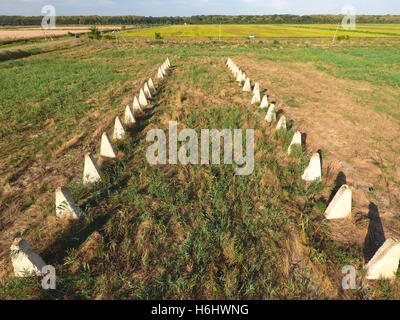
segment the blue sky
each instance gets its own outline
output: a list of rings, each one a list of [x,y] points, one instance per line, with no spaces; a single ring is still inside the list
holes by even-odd
[[[183,16],[217,14],[237,15],[242,14],[281,14],[285,13],[296,14],[341,14],[341,8],[347,5],[352,5],[356,10],[356,14],[400,14],[400,0],[394,0],[274,0],[161,0],[0,0],[0,15],[41,15],[41,8],[45,5],[53,5],[56,9],[58,15],[133,15],[156,16]]]

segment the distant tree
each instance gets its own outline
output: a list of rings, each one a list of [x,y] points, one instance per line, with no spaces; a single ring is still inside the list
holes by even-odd
[[[59,25],[126,25],[151,25],[192,24],[269,24],[273,23],[298,24],[338,24],[342,19],[344,15],[306,15],[302,16],[292,15],[242,15],[234,16],[212,15],[204,15],[188,17],[154,17],[132,16],[101,16],[94,15],[90,16],[60,16],[56,18]],[[33,25],[40,26],[42,20],[42,16],[8,16],[2,15],[0,18],[0,25],[5,26],[5,25],[22,26]],[[357,15],[357,23],[391,24],[400,23],[400,15]]]
[[[90,31],[88,35],[90,39],[94,39],[97,40],[101,39],[101,33],[97,28],[96,26],[92,26],[90,29]]]

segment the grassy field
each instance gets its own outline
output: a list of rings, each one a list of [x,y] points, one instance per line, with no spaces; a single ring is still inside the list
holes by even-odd
[[[86,26],[59,26],[55,29],[44,30],[40,27],[29,26],[21,27],[22,26],[14,27],[0,27],[0,42],[7,42],[25,40],[42,39],[45,37],[49,38],[52,37],[58,37],[63,36],[69,34],[67,33],[80,34],[87,33],[90,29],[91,26]],[[102,31],[119,30],[121,29],[121,26],[98,26],[98,29]],[[128,26],[126,27],[130,28],[133,26]]]
[[[125,36],[138,37],[154,37],[154,33],[160,33],[162,37],[220,37],[246,37],[250,35],[255,35],[259,38],[277,38],[281,37],[288,38],[320,38],[322,37],[333,38],[338,25],[331,25],[327,24],[319,25],[296,25],[284,24],[274,25],[270,24],[268,25],[178,25],[163,27],[143,29],[126,33]],[[369,25],[358,24],[356,30],[344,30],[341,24],[336,36],[347,35],[352,38],[357,37],[400,37],[400,25],[379,25],[367,24]]]
[[[78,46],[47,52],[37,52],[34,56],[0,62],[0,180],[0,295],[1,299],[306,299],[400,299],[400,270],[395,281],[357,282],[357,290],[345,291],[341,289],[341,267],[350,264],[360,271],[367,260],[365,252],[377,231],[371,227],[369,207],[374,202],[382,214],[381,223],[387,237],[400,235],[398,215],[385,215],[386,212],[399,212],[400,173],[397,169],[400,117],[399,43],[392,39],[362,39],[341,43],[326,50],[327,40],[235,41],[179,40],[147,41],[142,38],[125,41],[84,41]],[[153,128],[167,129],[171,120],[177,121],[179,128],[255,129],[255,170],[251,176],[235,177],[232,165],[194,166],[177,165],[151,166],[146,162],[146,133]],[[125,107],[149,77],[155,78],[157,67],[168,55],[173,67],[166,79],[157,83],[159,89],[151,103],[155,108],[137,115],[138,124],[129,129],[127,139],[115,143],[119,157],[114,161],[99,160],[102,170],[102,182],[86,188],[82,184],[83,156],[88,150],[98,156],[100,137],[104,130],[111,135],[115,116],[122,116]],[[15,279],[12,275],[9,246],[16,236],[21,236],[34,246],[47,263],[57,267],[57,291],[43,291],[37,279]],[[225,66],[226,57],[231,57],[263,88],[292,123],[289,132],[277,132],[263,121],[265,114],[250,104],[251,95],[243,93]],[[339,187],[339,170],[346,172],[347,182],[354,190],[353,220],[337,224],[328,223],[322,216],[332,193]],[[66,186],[84,216],[77,224],[55,219],[54,190],[61,185]],[[323,162],[323,182],[306,185],[300,178],[312,152],[322,148]],[[297,151],[292,158],[285,152],[296,129],[307,133],[307,149]],[[379,149],[381,160],[361,162]],[[387,187],[391,194],[390,203],[386,205]],[[341,161],[347,165],[340,168],[333,166]]]

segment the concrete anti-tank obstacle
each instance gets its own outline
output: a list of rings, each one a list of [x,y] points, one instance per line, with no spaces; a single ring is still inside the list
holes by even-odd
[[[389,237],[384,243],[378,250],[373,257],[364,268],[366,272],[366,278],[370,280],[389,279],[395,279],[397,271],[399,265],[400,255],[400,242]]]
[[[238,82],[241,82],[242,80],[242,72],[239,68],[236,78],[237,83]]]
[[[243,91],[246,92],[251,92],[251,85],[250,80],[251,79],[247,78],[243,87]]]
[[[264,95],[261,102],[260,107],[260,109],[264,109],[269,107],[268,106],[269,104],[267,95]]]
[[[233,72],[235,79],[237,78],[240,72],[239,66],[238,68],[235,64],[234,72]]]
[[[141,107],[146,107],[148,104],[148,102],[143,90],[144,89],[140,89],[139,99],[139,103]]]
[[[305,170],[302,176],[302,179],[306,181],[321,181],[321,166],[320,155],[319,153],[315,153],[312,157],[308,166]]]
[[[253,97],[251,103],[252,104],[259,104],[261,101],[261,96],[259,91],[255,91],[257,92],[254,92]]]
[[[156,88],[152,79],[150,77],[147,83],[148,83],[148,85],[149,89],[153,91],[154,94],[156,92]]]
[[[84,165],[83,180],[83,184],[85,185],[93,183],[95,183],[101,180],[100,171],[96,161],[93,156],[89,153],[88,152],[85,156]]]
[[[116,153],[112,145],[111,140],[107,133],[104,132],[102,136],[101,141],[100,155],[107,158],[116,158]]]
[[[162,64],[161,67],[161,71],[164,77],[165,75],[166,77],[166,69],[165,64]]]
[[[237,67],[235,67],[232,72],[233,76],[235,79],[236,80],[239,74],[239,71]]]
[[[127,105],[125,109],[124,119],[124,123],[127,125],[135,124],[136,122],[134,115],[129,105]]]
[[[351,216],[352,204],[352,192],[348,185],[342,185],[328,206],[324,214],[326,219],[343,219]]]
[[[294,135],[290,144],[288,148],[288,154],[291,154],[293,146],[296,145],[302,146],[302,137],[301,132],[297,131]]]
[[[139,101],[135,95],[133,103],[133,107],[134,111],[138,111],[142,112],[142,111]]]
[[[15,277],[40,276],[43,268],[46,264],[40,256],[34,252],[33,248],[24,240],[20,238],[16,238],[12,244],[10,248],[11,252],[11,259],[14,271]]]
[[[59,218],[75,219],[79,219],[79,211],[77,207],[71,197],[66,190],[62,187],[61,187],[56,190],[55,196],[56,200],[55,202],[56,204],[56,216]]]
[[[280,118],[276,127],[276,130],[287,130],[286,122],[286,118],[283,114]]]
[[[143,89],[145,94],[148,99],[152,99],[152,95],[151,93],[148,85],[147,82],[146,82]]]
[[[256,94],[256,92],[260,92],[260,89],[259,82],[256,82],[253,89],[253,94]]]
[[[113,135],[113,139],[117,140],[121,140],[125,138],[126,131],[125,130],[119,117],[117,116],[115,119],[114,130]]]
[[[163,79],[164,77],[163,73],[162,72],[160,66],[158,69],[157,78],[159,79]]]
[[[166,59],[168,67],[171,67],[170,61],[168,56],[167,59]]]
[[[266,115],[265,120],[268,123],[275,122],[276,120],[276,109],[275,104],[271,104],[271,105],[268,110]]]

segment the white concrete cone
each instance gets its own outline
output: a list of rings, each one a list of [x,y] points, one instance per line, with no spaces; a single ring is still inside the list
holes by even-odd
[[[239,67],[235,66],[234,71],[235,78],[240,74],[240,70]]]
[[[253,89],[253,93],[255,94],[256,92],[260,92],[260,89],[259,82],[256,82]]]
[[[291,154],[292,151],[292,147],[295,145],[302,145],[302,139],[301,132],[297,131],[294,135],[288,149],[288,154]]]
[[[136,96],[134,97],[133,106],[133,110],[135,111],[139,111],[141,112],[142,110],[139,102]]]
[[[144,89],[140,89],[139,99],[139,103],[142,108],[147,106],[148,104],[148,102],[143,90]]]
[[[235,68],[232,72],[233,76],[235,79],[235,81],[238,76],[238,72],[239,73],[237,69]]]
[[[64,188],[61,187],[56,190],[55,196],[56,200],[55,199],[56,207],[56,216],[59,218],[75,219],[79,219],[79,211],[77,207],[71,197],[68,193]]]
[[[166,72],[164,64],[162,65],[161,66],[161,71],[164,77],[165,75],[166,77]]]
[[[242,73],[241,80],[239,83],[239,86],[242,86],[243,81],[245,83],[247,79],[247,77],[245,77]]]
[[[379,249],[365,267],[366,273],[366,278],[370,280],[389,279],[395,279],[397,270],[399,265],[400,255],[400,243],[392,238],[388,238],[385,242]]]
[[[282,129],[287,130],[286,121],[286,117],[283,115],[282,115],[279,120],[277,125],[276,130],[278,130]]]
[[[267,95],[264,95],[260,105],[260,108],[263,109],[268,108],[268,106],[269,104]]]
[[[147,82],[146,82],[143,89],[145,94],[148,99],[152,99],[152,95],[151,93],[148,85]]]
[[[101,144],[100,153],[101,156],[109,158],[116,158],[116,153],[112,145],[111,140],[107,133],[103,133],[101,140]]]
[[[269,123],[277,121],[276,120],[276,108],[274,104],[271,104],[271,105],[268,110],[265,119],[265,121]]]
[[[121,140],[125,138],[126,131],[125,130],[119,117],[117,116],[115,120],[113,136],[113,139],[117,140]]]
[[[168,67],[171,67],[170,61],[168,57],[167,56],[167,61]]]
[[[351,216],[352,204],[352,191],[347,185],[343,185],[338,191],[328,206],[324,214],[326,219],[343,219]]]
[[[156,92],[156,88],[152,79],[150,78],[149,77],[148,84],[149,89],[153,91],[154,94]]]
[[[136,122],[134,115],[129,105],[127,105],[125,109],[124,119],[124,123],[127,125],[135,124]]]
[[[237,82],[241,82],[242,80],[242,73],[240,69],[239,69],[237,74],[236,79]]]
[[[161,68],[158,68],[157,78],[159,79],[163,79],[164,77],[163,72],[162,74]]]
[[[10,248],[11,252],[11,259],[14,271],[15,277],[40,276],[43,268],[46,264],[40,256],[34,252],[33,248],[24,240],[20,238],[16,238],[12,244]]]
[[[306,181],[321,181],[321,166],[320,155],[319,153],[315,153],[312,157],[308,166],[305,170],[302,176],[302,179]]]
[[[260,93],[261,92],[257,91],[255,93],[254,91],[253,97],[251,103],[252,104],[259,104],[261,101]]]
[[[251,92],[251,85],[250,80],[251,79],[247,78],[243,87],[243,91],[246,92]]]
[[[100,170],[94,157],[89,153],[88,152],[85,156],[84,165],[83,180],[83,184],[85,185],[93,183],[95,183],[101,180],[100,171]]]

